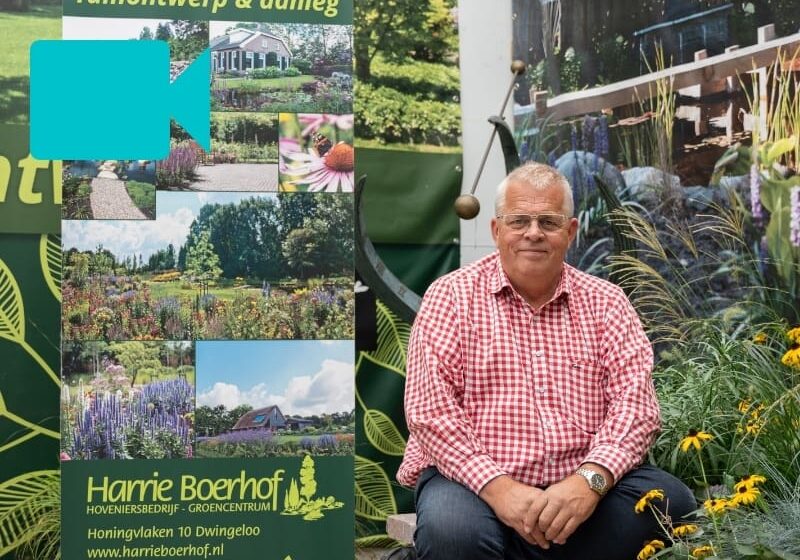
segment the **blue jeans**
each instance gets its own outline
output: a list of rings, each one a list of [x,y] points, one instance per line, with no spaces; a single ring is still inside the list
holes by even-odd
[[[636,514],[633,506],[646,491],[657,488],[664,490],[665,500],[652,503],[676,522],[696,509],[696,501],[689,489],[677,478],[651,465],[643,465],[627,474],[602,498],[594,512],[568,539],[565,545],[552,544],[548,550],[529,544],[514,530],[500,522],[490,507],[474,493],[463,486],[444,478],[433,466],[422,472],[417,483],[415,496],[417,516],[415,547],[420,560],[634,560],[645,541],[658,537],[660,530],[652,511]]]

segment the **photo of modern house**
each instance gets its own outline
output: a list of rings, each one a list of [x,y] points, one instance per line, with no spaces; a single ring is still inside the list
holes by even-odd
[[[260,31],[251,30],[240,28],[235,28],[222,35],[211,39],[212,70],[215,74],[225,72],[246,74],[254,70],[270,67],[276,67],[280,70],[285,70],[292,64],[292,54],[285,40],[279,36]]]
[[[268,430],[273,431],[287,426],[286,419],[276,404],[250,411],[241,416],[231,430],[233,431],[248,430]]]

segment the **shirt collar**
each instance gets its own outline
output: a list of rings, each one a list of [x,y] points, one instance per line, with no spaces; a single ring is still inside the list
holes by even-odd
[[[495,253],[495,269],[488,282],[488,288],[491,294],[497,294],[506,288],[510,289],[512,292],[516,293],[507,276],[502,267],[499,255],[499,253]],[[561,278],[551,301],[555,301],[562,297],[567,299],[572,292],[574,280],[574,269],[565,262],[563,265]]]

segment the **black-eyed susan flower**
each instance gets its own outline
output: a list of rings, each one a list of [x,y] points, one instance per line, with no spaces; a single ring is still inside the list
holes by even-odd
[[[638,554],[637,556],[637,560],[646,560],[650,558],[654,555],[660,550],[664,549],[665,545],[663,541],[655,539],[646,543]]]
[[[737,505],[742,504],[748,505],[755,502],[760,494],[760,490],[754,486],[750,487],[744,486],[740,486],[731,498],[729,503]]]
[[[637,502],[634,509],[636,513],[642,513],[652,501],[656,499],[660,501],[664,499],[664,494],[663,490],[659,489],[653,489],[646,492]]]
[[[753,343],[758,344],[765,344],[767,341],[767,337],[766,333],[762,332],[759,332],[754,335],[753,339]]]
[[[697,524],[687,524],[674,527],[672,530],[672,535],[676,537],[685,537],[693,534],[697,532],[699,528]]]
[[[713,547],[709,545],[704,545],[692,549],[691,554],[693,558],[700,559],[705,558],[709,556],[715,555],[715,551]]]
[[[739,411],[743,414],[746,414],[750,408],[751,404],[752,404],[750,398],[745,398],[739,402],[737,407]]]
[[[792,342],[796,343],[800,343],[800,326],[789,330],[786,335],[787,338]]]
[[[800,344],[794,343],[792,347],[785,353],[781,359],[782,363],[787,366],[796,368],[800,368]]]
[[[722,513],[731,506],[730,505],[727,499],[721,498],[712,498],[704,501],[704,507],[707,513],[711,515],[714,515]]]
[[[705,432],[693,429],[689,431],[687,436],[683,438],[680,444],[680,447],[683,452],[687,452],[690,447],[693,447],[699,451],[705,441],[711,440],[713,436]]]

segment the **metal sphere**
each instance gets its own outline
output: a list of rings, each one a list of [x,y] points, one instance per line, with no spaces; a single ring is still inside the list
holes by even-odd
[[[478,199],[474,196],[470,194],[464,194],[457,198],[454,203],[454,208],[458,216],[463,219],[468,220],[472,219],[477,216],[480,210],[480,204]]]
[[[513,60],[511,66],[511,70],[514,74],[519,75],[523,74],[526,70],[526,65],[524,61],[520,60]]]

